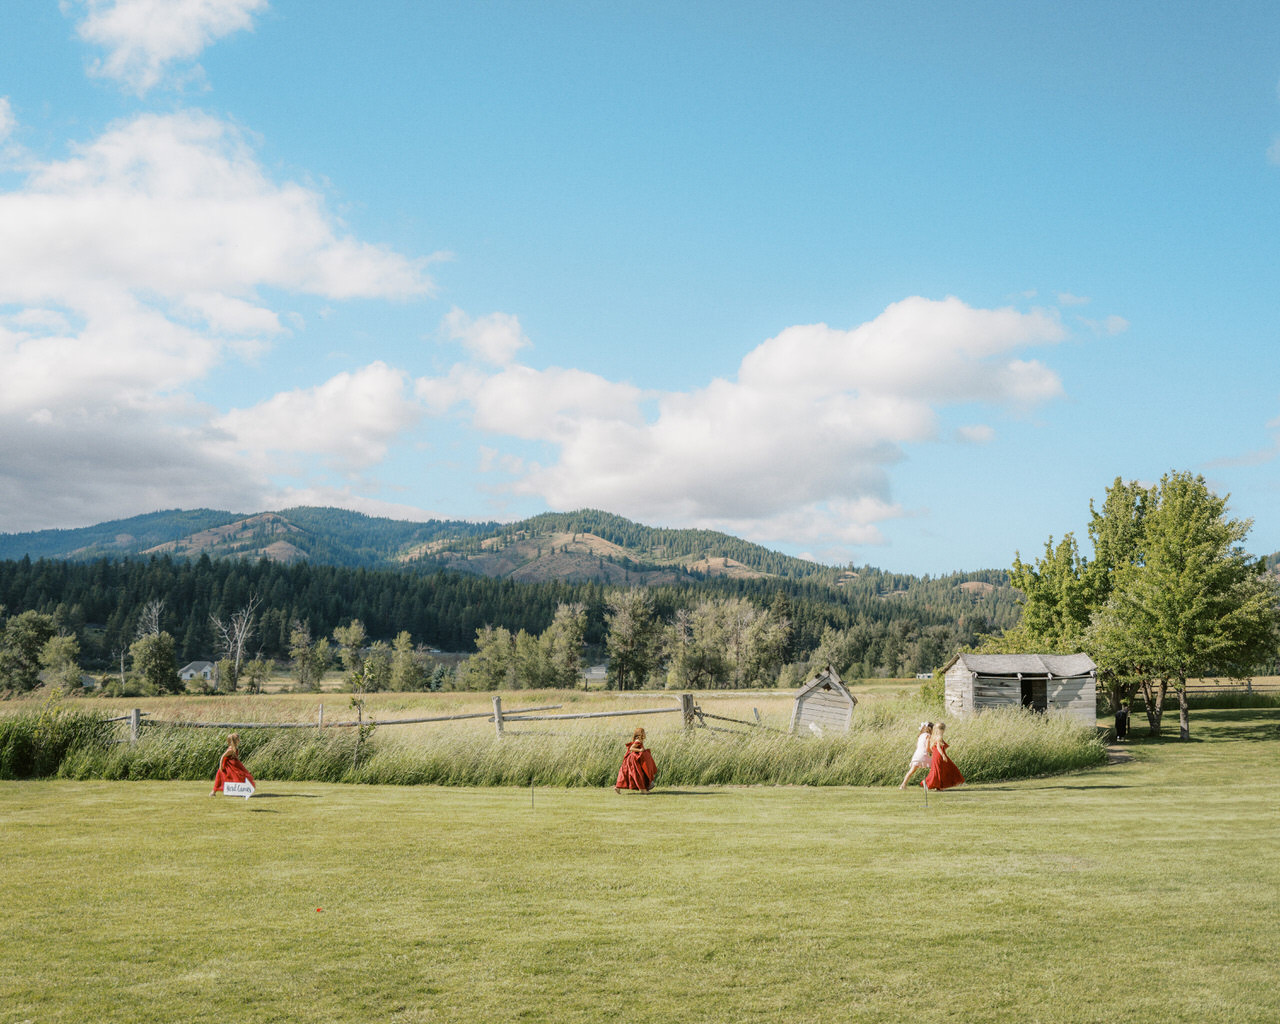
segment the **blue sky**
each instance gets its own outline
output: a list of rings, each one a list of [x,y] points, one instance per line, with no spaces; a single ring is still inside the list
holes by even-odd
[[[322,503],[404,518],[518,518],[549,509],[600,507],[652,525],[719,528],[791,553],[923,574],[1004,566],[1070,530],[1084,539],[1089,506],[1117,476],[1151,482],[1172,469],[1200,472],[1253,526],[1253,552],[1280,550],[1280,10],[1272,3],[447,3],[335,0],[31,0],[0,12],[0,531],[72,527],[164,508],[263,509]]]

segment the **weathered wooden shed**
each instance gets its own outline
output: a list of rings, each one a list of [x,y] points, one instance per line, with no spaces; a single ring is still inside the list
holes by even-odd
[[[843,683],[835,669],[829,666],[796,693],[790,727],[792,733],[807,734],[811,732],[847,732],[857,700]]]
[[[1062,711],[1088,726],[1096,725],[1096,665],[1083,653],[1067,655],[1037,654],[980,654],[964,653],[953,658],[944,669],[945,706],[948,714],[961,717],[986,708],[1006,706],[1023,706],[1039,712]]]

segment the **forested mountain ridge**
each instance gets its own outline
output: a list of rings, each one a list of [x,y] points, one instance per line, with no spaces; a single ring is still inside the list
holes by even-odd
[[[0,559],[17,559],[21,557],[88,560],[100,557],[136,555],[155,546],[175,541],[191,534],[237,521],[246,517],[234,513],[204,509],[191,510],[166,510],[74,529],[50,529],[20,533],[0,533]]]
[[[701,577],[747,578],[771,575],[791,579],[827,578],[834,582],[837,573],[832,567],[782,554],[727,534],[707,530],[658,528],[642,525],[610,513],[589,509],[566,513],[545,513],[468,539],[442,538],[407,553],[406,562],[528,582],[559,580],[625,585],[666,585]]]
[[[559,604],[580,602],[588,614],[587,643],[603,642],[610,593],[644,584],[656,615],[666,621],[702,602],[745,600],[791,622],[791,656],[815,652],[833,629],[863,673],[934,668],[947,653],[985,633],[1009,628],[1018,618],[1017,594],[1003,569],[922,578],[873,568],[823,566],[710,531],[654,529],[599,511],[548,514],[512,524],[439,521],[408,523],[326,508],[300,508],[248,516],[204,510],[155,514],[78,530],[0,536],[0,619],[27,611],[45,613],[79,638],[86,666],[100,667],[133,642],[143,608],[158,601],[164,609],[161,626],[175,637],[181,660],[209,659],[215,644],[209,625],[257,601],[256,634],[264,657],[287,659],[291,628],[300,621],[321,637],[358,618],[371,638],[389,640],[404,629],[418,642],[452,651],[471,650],[479,629],[488,625],[537,634],[547,629]]]
[[[465,546],[471,538],[492,535],[500,524],[434,520],[413,522],[374,517],[335,508],[299,507],[273,512],[242,514],[211,510],[168,510],[78,529],[0,534],[0,559],[45,558],[88,561],[103,557],[130,557],[166,554],[191,559],[206,554],[213,558],[233,557],[254,560],[264,558],[285,564],[300,561],[356,568],[382,568],[402,565],[408,553],[443,537]]]
[[[170,510],[80,529],[0,535],[0,559],[21,557],[87,560],[103,557],[166,555],[182,558],[263,558],[288,564],[300,561],[354,568],[445,568],[477,575],[528,582],[564,581],[627,585],[665,585],[695,577],[749,577],[767,575],[793,579],[836,578],[836,569],[773,551],[730,535],[707,530],[653,528],[598,510],[544,514],[511,524],[449,520],[414,522],[375,517],[336,508],[301,507],[247,515],[209,510]]]

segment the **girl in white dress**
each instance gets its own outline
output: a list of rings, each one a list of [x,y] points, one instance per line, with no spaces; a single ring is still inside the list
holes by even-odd
[[[923,767],[927,771],[931,762],[931,753],[930,746],[933,723],[924,721],[920,726],[915,749],[910,762],[909,768],[900,785],[900,789],[905,789],[916,770]]]

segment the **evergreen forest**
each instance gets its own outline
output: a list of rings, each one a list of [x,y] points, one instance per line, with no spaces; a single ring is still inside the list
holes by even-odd
[[[114,668],[142,630],[142,617],[159,609],[155,627],[173,636],[178,663],[216,658],[215,619],[226,620],[253,604],[253,656],[286,662],[294,624],[304,623],[315,637],[327,636],[351,620],[360,620],[371,642],[408,632],[415,643],[443,651],[474,652],[478,632],[489,626],[537,635],[549,628],[559,606],[580,604],[586,612],[585,642],[592,655],[604,656],[609,597],[618,590],[593,580],[524,582],[439,569],[374,569],[265,559],[211,558],[207,554],[193,559],[162,555],[139,558],[97,558],[87,561],[23,557],[0,562],[0,617],[31,611],[51,616],[59,632],[79,640],[79,664],[89,672]],[[839,585],[823,579],[770,576],[687,578],[677,583],[646,587],[655,619],[666,622],[703,601],[741,599],[790,623],[785,655],[788,662],[807,660],[835,630],[848,667],[856,676],[931,671],[962,646],[972,644],[980,635],[1008,628],[1018,620],[1016,594],[1000,570],[923,579],[866,567],[841,574]]]

